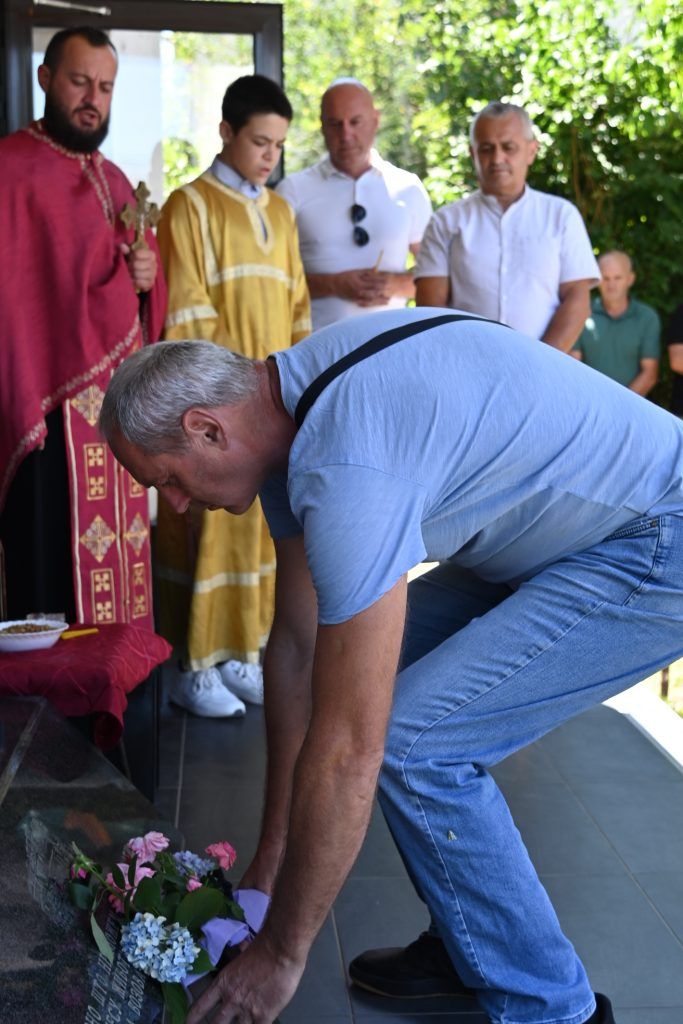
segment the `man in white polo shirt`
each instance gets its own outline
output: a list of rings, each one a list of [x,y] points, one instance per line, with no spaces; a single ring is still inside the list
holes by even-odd
[[[374,309],[404,306],[415,293],[413,275],[406,267],[409,252],[416,253],[432,211],[429,198],[418,177],[383,160],[373,147],[380,117],[368,88],[354,78],[336,79],[322,95],[321,122],[328,155],[309,168],[286,177],[276,189],[292,206],[296,214],[302,258],[311,296],[313,329]]]
[[[589,290],[599,280],[600,274],[583,220],[577,208],[565,199],[530,188],[525,181],[538,149],[529,115],[521,107],[496,101],[488,104],[473,120],[470,131],[470,150],[480,189],[436,212],[427,229],[415,271],[418,305],[457,307],[503,323],[567,352],[577,339],[590,312]]]

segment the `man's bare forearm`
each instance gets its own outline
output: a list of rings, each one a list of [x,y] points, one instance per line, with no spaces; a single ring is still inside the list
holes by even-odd
[[[187,1024],[199,1024],[213,1007],[222,1006],[216,1018],[227,1023],[233,1019],[270,1022],[292,997],[302,974],[310,947],[356,856],[366,830],[382,756],[405,617],[406,583],[405,576],[372,606],[342,624],[318,627],[312,681],[312,702],[310,722],[295,770],[285,856],[274,889],[270,909],[262,930],[244,953],[221,971],[190,1011]],[[299,594],[307,594],[300,569],[303,545],[292,546],[288,576],[300,578]],[[295,633],[296,620],[292,621],[288,632]]]
[[[411,298],[415,293],[412,271],[396,272],[381,271],[368,267],[327,274],[307,273],[306,278],[310,294],[312,299],[335,297],[358,303],[360,305],[386,304],[392,296]]]
[[[299,960],[304,959],[358,853],[368,826],[382,755],[381,749],[370,755],[331,747],[328,743],[309,736],[303,747],[296,771],[285,858],[282,864],[263,937],[281,954]]]
[[[565,352],[570,350],[578,338],[590,313],[590,303],[588,282],[575,282],[561,293],[561,300],[543,335],[541,340],[553,347]]]
[[[301,536],[276,541],[277,571],[275,593],[275,615],[265,654],[264,667],[265,713],[268,750],[267,781],[261,834],[257,850],[242,880],[243,885],[271,893],[276,878],[287,835],[294,767],[309,723],[311,704],[311,680],[317,621],[317,604]]]
[[[323,638],[316,649],[313,710],[310,724],[295,770],[286,850],[263,935],[263,941],[284,956],[304,958],[347,874],[356,857],[367,828],[380,767],[402,634],[405,603],[405,581],[401,581],[380,603],[381,607],[370,612],[361,628],[322,627]]]
[[[306,273],[306,279],[311,299],[329,297],[337,295],[337,274],[326,274]]]
[[[255,873],[250,881],[253,886],[267,892],[272,890],[286,840],[289,818],[294,770],[310,720],[310,689],[311,663],[271,635],[264,660],[264,674],[267,681],[265,707],[268,761],[261,836]]]
[[[628,388],[638,394],[644,397],[648,394],[657,383],[658,373],[656,365],[654,369],[648,367],[641,369],[639,373],[628,383]]]

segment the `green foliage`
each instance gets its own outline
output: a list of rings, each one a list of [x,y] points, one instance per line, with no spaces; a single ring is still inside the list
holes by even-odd
[[[296,114],[288,146],[287,170],[300,169],[323,152],[318,117],[320,94],[334,77],[352,74],[371,87],[384,117],[378,144],[384,156],[422,176],[436,207],[460,197],[475,185],[468,149],[468,127],[474,113],[493,98],[525,105],[538,127],[542,148],[530,176],[531,185],[563,196],[578,204],[597,252],[616,247],[632,254],[638,276],[636,293],[666,316],[683,297],[683,267],[680,255],[683,241],[683,9],[676,0],[631,0],[616,6],[612,0],[471,0],[466,6],[455,0],[369,0],[284,0],[286,86]]]
[[[212,918],[226,916],[227,902],[223,892],[204,886],[187,894],[180,902],[175,913],[175,921],[179,924],[184,926],[191,931],[195,931]]]
[[[108,963],[112,964],[114,960],[114,954],[110,944],[103,931],[96,919],[94,909],[90,916],[90,921],[91,931],[96,944],[100,952],[104,957]]]
[[[175,137],[170,137],[163,140],[163,168],[165,187],[168,193],[180,187],[197,176],[200,172],[199,156],[193,144],[187,140]]]
[[[169,906],[169,902],[168,898],[164,899],[162,895],[161,882],[157,876],[142,878],[137,888],[135,896],[135,902],[136,910],[143,913],[148,912],[158,916],[168,913]]]
[[[188,1001],[186,993],[182,985],[173,983],[163,983],[161,986],[165,1007],[169,1017],[171,1024],[184,1024],[188,1010]]]
[[[192,967],[192,973],[197,975],[213,971],[215,966],[210,959],[207,950],[202,948],[194,961]]]
[[[68,885],[68,890],[70,899],[73,905],[82,910],[90,910],[93,904],[94,898],[94,893],[90,885],[75,881],[71,881]]]

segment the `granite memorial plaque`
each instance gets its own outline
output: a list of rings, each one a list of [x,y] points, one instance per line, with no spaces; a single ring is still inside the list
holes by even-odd
[[[100,954],[91,934],[88,915],[70,904],[67,887],[73,842],[99,863],[109,866],[119,859],[124,841],[153,829],[168,835],[175,850],[182,848],[182,837],[166,822],[160,820],[154,808],[83,736],[42,698],[0,698],[0,924],[3,940],[0,944],[0,1022],[8,1024],[150,1024],[163,1021],[163,999],[155,982],[128,964],[117,943],[121,920],[106,904],[98,912],[98,919],[115,953],[113,964]]]

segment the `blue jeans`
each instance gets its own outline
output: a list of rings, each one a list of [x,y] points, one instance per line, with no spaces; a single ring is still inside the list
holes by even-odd
[[[595,1010],[594,996],[582,964],[560,926],[502,796],[487,769],[567,719],[630,686],[683,655],[683,517],[668,515],[636,519],[596,546],[556,562],[517,588],[486,582],[452,564],[443,563],[410,585],[404,658],[398,680],[380,782],[380,804],[417,891],[428,907],[462,981],[477,990],[479,1001],[495,1024],[582,1024]]]

